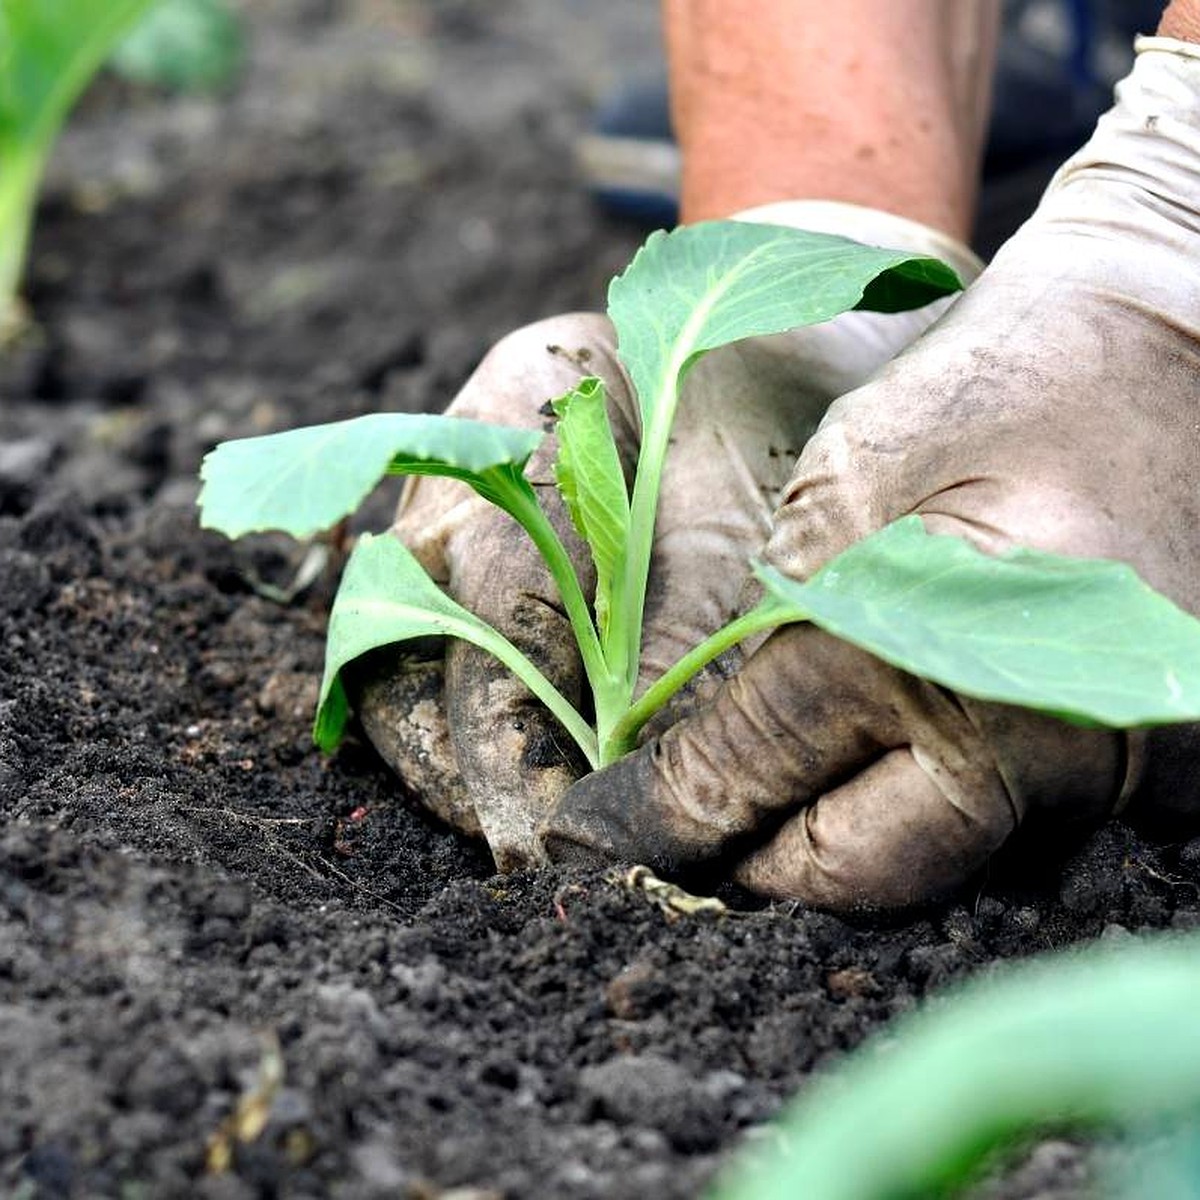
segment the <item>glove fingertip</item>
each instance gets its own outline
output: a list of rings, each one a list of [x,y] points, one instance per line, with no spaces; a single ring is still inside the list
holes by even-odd
[[[667,823],[660,820],[657,800],[659,783],[655,762],[658,742],[652,741],[610,766],[584,777],[568,789],[539,825],[537,840],[553,863],[592,867],[614,861],[644,864],[669,875],[695,857]]]

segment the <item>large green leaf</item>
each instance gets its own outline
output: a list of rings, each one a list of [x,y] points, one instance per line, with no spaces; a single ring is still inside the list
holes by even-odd
[[[596,758],[596,736],[575,710],[519,650],[492,627],[452,600],[432,581],[408,549],[391,534],[379,536],[365,535],[357,543],[342,579],[331,614],[327,640],[325,666],[313,736],[320,748],[332,751],[340,742],[349,713],[348,700],[340,679],[341,668],[372,649],[413,638],[434,635],[459,637],[493,654],[515,673],[562,723],[593,764]]]
[[[210,91],[219,89],[230,81],[242,61],[243,43],[241,27],[225,0],[160,0],[116,46],[111,60],[113,68],[128,79],[181,91]]]
[[[771,596],[799,616],[905,670],[969,696],[1042,710],[1074,721],[1123,727],[1200,720],[1200,623],[1144,583],[1128,565],[1106,560],[1067,558],[1020,548],[997,558],[982,553],[960,538],[927,534],[919,517],[903,518],[846,550],[802,584],[769,567],[756,568]]]
[[[618,333],[619,352],[635,383],[644,421],[700,353],[743,338],[774,333],[824,321],[857,307],[886,312],[918,307],[961,287],[953,269],[934,259],[863,245],[843,238],[784,227],[733,221],[703,222],[652,235],[627,268],[609,287],[608,310]]]
[[[532,501],[532,491],[521,472],[543,434],[452,417],[417,414],[375,414],[340,422],[223,443],[207,455],[200,471],[204,484],[199,500],[202,525],[236,537],[255,531],[280,530],[301,538],[330,527],[356,510],[373,487],[388,473],[445,475],[463,480],[507,509],[517,496]]]
[[[19,282],[37,190],[47,158],[67,112],[122,35],[153,0],[0,0],[0,323],[4,319]]]
[[[607,628],[612,584],[623,561],[630,521],[629,502],[619,457],[607,413],[604,383],[594,376],[583,379],[577,388],[552,403],[558,419],[557,429],[559,448],[555,467],[557,483],[577,531],[590,548],[597,573],[595,601],[596,618],[602,640]]]

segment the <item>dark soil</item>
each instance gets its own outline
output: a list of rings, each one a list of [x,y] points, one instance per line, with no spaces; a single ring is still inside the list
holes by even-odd
[[[270,538],[239,548],[198,530],[193,508],[200,455],[223,437],[377,410],[440,408],[492,340],[518,323],[565,308],[594,306],[640,235],[604,223],[572,175],[570,141],[604,82],[653,54],[652,12],[528,0],[497,6],[440,0],[259,0],[251,8],[252,62],[234,92],[220,99],[170,98],[103,80],[86,99],[56,161],[38,222],[28,292],[38,327],[0,367],[0,1192],[21,1197],[692,1197],[749,1131],[817,1071],[935,988],[1000,959],[1136,929],[1200,924],[1200,846],[1153,846],[1119,824],[1099,833],[1065,866],[1017,884],[981,883],[951,905],[889,928],[857,927],[795,906],[670,922],[641,896],[600,874],[494,878],[485,852],[426,818],[361,743],[323,762],[307,736],[335,570],[290,605],[264,599],[250,581],[287,582],[298,551]],[[1089,1171],[1080,1148],[1046,1142],[987,1194],[1016,1197],[1080,1195]],[[366,520],[382,525],[393,497],[379,496]]]

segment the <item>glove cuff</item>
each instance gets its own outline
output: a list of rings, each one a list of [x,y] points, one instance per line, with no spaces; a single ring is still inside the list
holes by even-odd
[[[965,288],[983,271],[984,263],[969,247],[947,234],[919,222],[880,210],[847,202],[809,199],[774,202],[735,213],[732,219],[756,223],[773,224],[840,236],[873,245],[908,251],[941,259],[955,268]]]
[[[1134,39],[1134,50],[1136,54],[1148,52],[1164,52],[1176,54],[1188,58],[1200,59],[1200,44],[1190,42],[1174,38],[1155,35],[1140,35]]]
[[[1137,58],[1130,74],[1116,85],[1116,104],[1100,118],[1091,139],[1062,165],[1046,189],[1038,215],[1045,220],[1082,223],[1115,239],[1139,238],[1148,251],[1156,246],[1178,259],[1195,261],[1200,223],[1197,199],[1200,189],[1200,45],[1173,38],[1155,36],[1136,39]],[[1155,279],[1156,269],[1148,260],[1141,269],[1149,284]]]

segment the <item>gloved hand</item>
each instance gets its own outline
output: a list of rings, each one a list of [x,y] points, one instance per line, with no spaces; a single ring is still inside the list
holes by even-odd
[[[642,681],[650,680],[736,613],[748,575],[748,563],[769,537],[772,512],[798,453],[834,396],[854,388],[916,336],[945,308],[945,301],[912,314],[851,313],[825,325],[723,349],[708,356],[687,378],[663,479],[643,642]],[[346,674],[365,731],[381,754],[425,805],[454,826],[485,837],[501,870],[537,862],[536,825],[586,765],[573,757],[570,739],[505,667],[472,646],[453,640],[422,659],[405,645],[368,655]],[[404,492],[394,530],[455,599],[505,633],[576,704],[586,684],[571,630],[539,555],[517,524],[456,481],[416,477]],[[542,322],[514,333],[495,346],[449,408],[449,413],[523,427],[551,428],[545,405],[589,373],[605,378],[616,441],[624,463],[632,469],[638,441],[638,407],[615,354],[613,330],[603,316],[575,314]],[[744,218],[792,224],[947,259],[968,279],[980,269],[974,255],[954,241],[913,222],[848,204],[802,203],[768,207]],[[549,435],[526,470],[571,552],[586,595],[594,586],[585,548],[574,534],[552,487],[555,438]]]
[[[1155,37],[1139,42],[1137,64],[1089,143],[1060,170],[1036,213],[942,321],[866,386],[836,402],[802,454],[779,508],[766,559],[802,579],[844,548],[902,514],[921,513],[929,530],[964,535],[989,552],[1021,544],[1059,553],[1122,559],[1185,609],[1200,610],[1200,46]],[[709,708],[570,790],[544,824],[543,837],[552,859],[609,856],[674,870],[702,866],[726,873],[757,892],[840,909],[901,906],[946,893],[979,869],[1024,821],[1043,830],[1100,821],[1122,804],[1200,816],[1200,728],[1193,726],[1130,734],[1077,728],[1016,709],[968,700],[903,673],[809,626],[794,626],[773,634]]]

